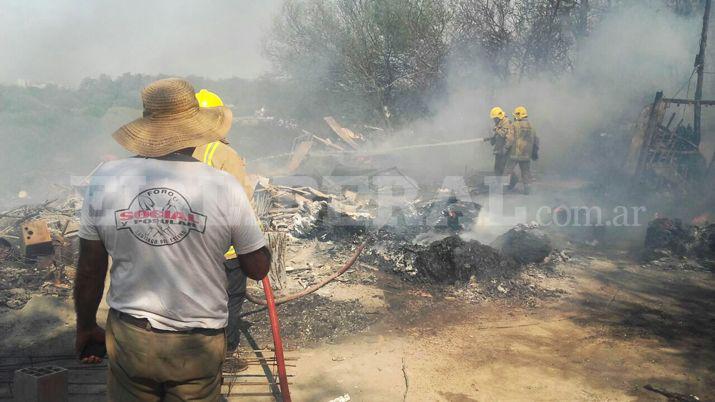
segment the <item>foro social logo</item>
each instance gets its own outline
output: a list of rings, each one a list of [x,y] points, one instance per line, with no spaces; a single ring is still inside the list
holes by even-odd
[[[184,196],[174,190],[167,188],[151,188],[141,192],[133,199],[128,208],[115,211],[115,223],[117,230],[129,230],[138,240],[153,246],[161,246],[174,244],[184,239],[192,230],[203,234],[206,226],[206,216],[191,209],[190,205]]]

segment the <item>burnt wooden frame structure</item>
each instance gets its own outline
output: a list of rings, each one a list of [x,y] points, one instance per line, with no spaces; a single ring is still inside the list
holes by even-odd
[[[657,92],[654,101],[649,110],[642,134],[642,140],[636,154],[631,154],[631,161],[635,160],[634,170],[630,170],[636,179],[644,178],[644,173],[650,171],[661,177],[665,170],[672,180],[688,179],[689,172],[682,172],[682,162],[688,154],[700,153],[699,146],[699,141],[702,137],[701,124],[701,106],[715,106],[715,100],[702,100],[702,92],[704,73],[705,53],[712,0],[705,0],[699,50],[694,63],[694,72],[697,72],[697,81],[695,90],[694,99],[664,98],[662,91]],[[690,143],[693,147],[684,150],[680,144],[690,142],[684,138],[680,138],[677,132],[669,131],[673,116],[664,127],[662,123],[665,116],[665,110],[671,105],[693,105],[693,131],[698,143]],[[715,180],[715,151],[709,162],[705,159],[705,177],[711,177]],[[634,136],[634,145],[636,140]]]
[[[672,98],[664,98],[661,90],[656,95],[650,109],[643,140],[638,156],[634,177],[641,178],[646,171],[661,168],[676,170],[681,157],[685,154],[699,152],[699,148],[692,150],[680,150],[674,145],[681,140],[677,134],[670,131],[669,124],[663,127],[662,123],[665,111],[669,105],[690,105],[715,106],[715,100],[696,100]],[[681,177],[686,180],[689,177]]]

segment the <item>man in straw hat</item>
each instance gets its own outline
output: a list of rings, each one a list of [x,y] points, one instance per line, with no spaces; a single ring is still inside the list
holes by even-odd
[[[109,359],[108,394],[111,401],[152,401],[164,399],[214,401],[220,398],[221,372],[226,346],[225,329],[227,322],[227,277],[223,266],[225,249],[235,246],[241,268],[248,277],[259,281],[268,273],[270,255],[245,192],[236,179],[191,157],[196,147],[221,139],[229,131],[232,114],[226,107],[200,108],[191,85],[184,80],[172,78],[154,82],[143,90],[144,117],[124,125],[112,135],[116,141],[138,156],[106,163],[92,176],[81,215],[80,254],[74,292],[77,317],[76,348],[84,363],[100,362],[102,355],[93,347],[105,342]],[[97,325],[96,314],[103,291],[109,256],[113,259],[107,302],[110,308],[105,332]]]

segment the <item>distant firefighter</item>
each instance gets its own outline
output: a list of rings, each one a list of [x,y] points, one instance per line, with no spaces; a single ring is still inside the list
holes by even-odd
[[[507,137],[505,146],[508,151],[508,156],[505,169],[505,173],[511,176],[509,189],[513,189],[518,182],[514,171],[516,166],[519,165],[521,180],[524,185],[524,193],[528,194],[530,190],[529,186],[532,179],[531,176],[530,166],[531,160],[538,158],[538,140],[536,137],[535,131],[528,120],[528,114],[527,109],[523,106],[519,106],[514,109],[513,115],[515,120],[509,137]]]
[[[508,158],[507,154],[507,150],[505,146],[507,137],[509,137],[513,131],[513,127],[511,123],[502,108],[497,106],[492,108],[490,112],[490,118],[494,121],[493,136],[489,138],[492,145],[495,159],[494,166],[494,174],[501,177],[504,173],[506,164]]]

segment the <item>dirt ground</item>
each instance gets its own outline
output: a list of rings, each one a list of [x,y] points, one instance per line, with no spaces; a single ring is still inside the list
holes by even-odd
[[[334,344],[323,344],[289,353],[297,358],[293,391],[297,400],[328,400],[345,393],[359,401],[397,401],[581,400],[585,401],[668,400],[643,388],[647,383],[672,392],[697,395],[701,400],[713,400],[715,358],[713,344],[715,337],[715,284],[711,273],[654,270],[641,267],[626,259],[608,259],[592,256],[558,267],[568,273],[568,278],[543,284],[568,290],[568,296],[535,308],[524,309],[502,301],[471,305],[455,300],[440,300],[427,296],[416,298],[406,289],[384,291],[383,295],[389,311],[384,320],[363,334],[345,338]]]
[[[579,255],[557,267],[565,276],[541,280],[541,286],[565,290],[567,295],[529,308],[513,304],[508,300],[495,300],[474,305],[414,287],[389,274],[377,273],[379,286],[342,283],[328,286],[321,294],[336,301],[357,300],[370,320],[358,333],[331,338],[326,342],[292,345],[287,353],[291,366],[293,398],[300,401],[328,401],[347,393],[355,401],[437,401],[560,400],[607,401],[668,400],[644,388],[647,383],[672,392],[697,395],[702,401],[715,400],[711,392],[715,387],[715,282],[710,272],[674,271],[641,266],[623,252],[621,258],[598,255]],[[81,368],[69,358],[72,333],[72,309],[69,301],[47,296],[34,297],[22,311],[5,311],[1,317],[3,369],[22,361],[21,355],[56,355],[56,364]],[[71,377],[76,400],[101,399],[103,370],[73,370]],[[266,391],[263,387],[236,386],[233,393]],[[260,373],[258,366],[252,366],[247,373]],[[230,400],[260,400],[257,396]]]

